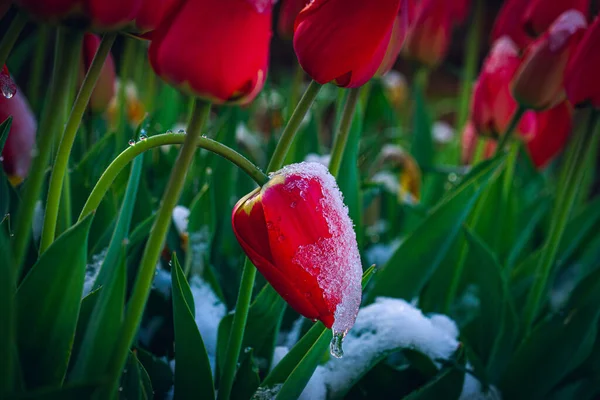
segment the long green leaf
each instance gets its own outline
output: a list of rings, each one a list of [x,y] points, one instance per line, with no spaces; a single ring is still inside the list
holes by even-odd
[[[41,256],[20,285],[16,294],[17,318],[17,340],[20,359],[27,385],[32,388],[50,385],[60,385],[64,379],[72,346],[82,295],[87,255],[87,241],[92,219],[90,215],[60,236]]]
[[[149,376],[145,369],[136,356],[135,352],[130,352],[125,369],[123,372],[121,379],[121,385],[119,389],[119,398],[126,400],[149,400],[154,398],[152,386]]]
[[[13,388],[14,362],[13,358],[15,342],[15,317],[14,298],[16,290],[15,275],[15,269],[8,240],[3,230],[0,229],[0,250],[3,260],[0,264],[0,352],[3,356],[0,359],[0,398],[4,392],[5,394]]]
[[[0,124],[0,152],[1,154],[3,150],[12,124],[13,117],[11,116],[10,116]]]

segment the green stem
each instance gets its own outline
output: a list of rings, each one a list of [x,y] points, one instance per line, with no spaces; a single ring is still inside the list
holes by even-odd
[[[40,254],[44,252],[50,245],[54,241],[58,214],[65,175],[67,171],[69,158],[77,132],[97,81],[100,75],[105,61],[115,40],[117,35],[113,33],[105,35],[102,40],[95,56],[85,77],[76,99],[64,131],[62,139],[60,143],[51,175],[47,199],[42,233],[40,247]]]
[[[274,172],[282,167],[285,157],[302,122],[305,116],[308,112],[322,86],[315,81],[312,81],[308,87],[293,113],[286,127],[283,132],[281,137],[273,154],[268,167],[268,172]]]
[[[36,34],[36,41],[33,58],[31,64],[31,70],[28,89],[29,93],[28,98],[33,110],[37,111],[40,109],[41,103],[40,99],[42,98],[41,83],[43,78],[46,65],[46,55],[48,44],[50,29],[47,25],[40,25]]]
[[[587,162],[594,150],[590,142],[600,116],[596,111],[589,118],[588,127],[577,132],[573,146],[570,150],[573,151],[572,157],[567,158],[568,162],[564,166],[566,173],[565,186],[558,192],[551,221],[550,231],[542,252],[535,276],[535,280],[528,296],[524,311],[524,328],[526,337],[532,328],[546,290],[549,278],[556,260],[559,246],[564,234],[565,229],[571,215],[576,198],[586,171]]]
[[[350,90],[347,101],[344,107],[343,113],[341,118],[339,130],[335,138],[331,155],[331,159],[329,165],[329,170],[332,175],[337,177],[341,165],[347,142],[352,122],[356,109],[359,98],[360,88],[354,88]]]
[[[8,29],[2,38],[0,42],[0,68],[5,65],[12,50],[20,34],[24,28],[28,20],[27,14],[20,10],[12,21]]]
[[[504,149],[504,148],[509,141],[511,137],[522,117],[527,110],[524,106],[519,105],[510,122],[506,130],[503,135],[499,139],[495,154],[496,156],[500,154]]]
[[[63,56],[55,60],[50,95],[38,127],[37,155],[33,158],[29,176],[25,183],[23,195],[18,214],[13,251],[16,267],[20,268],[25,256],[30,237],[35,204],[39,198],[43,183],[46,170],[51,154],[54,142],[62,125],[64,113],[67,106],[67,98],[64,94],[64,89],[69,85],[72,66],[78,66],[83,33],[74,31],[69,31],[65,28],[59,28],[56,53]]]
[[[299,63],[296,63],[295,69],[292,81],[288,107],[288,113],[295,109],[297,105],[298,99],[303,81],[305,73]]]
[[[237,368],[237,363],[242,345],[247,319],[256,273],[255,268],[247,258],[243,270],[230,337],[221,380],[219,386],[218,399],[223,400],[229,400]],[[268,172],[273,172],[281,168],[290,147],[304,117],[309,110],[322,86],[316,82],[312,81],[294,111],[281,137],[269,163]]]
[[[113,392],[115,390],[122,370],[127,359],[129,349],[134,340],[149,294],[156,267],[171,220],[172,212],[178,201],[184,185],[187,172],[193,158],[202,129],[209,116],[211,104],[197,99],[188,127],[186,136],[178,157],[173,167],[169,181],[163,195],[150,235],[146,244],[130,299],[127,306],[122,326],[108,370]]]
[[[100,204],[112,184],[121,171],[136,157],[140,154],[151,149],[167,145],[175,145],[184,143],[187,135],[168,133],[149,137],[147,140],[137,142],[135,145],[129,147],[113,160],[99,179],[89,196],[78,219],[80,221],[96,209]],[[208,138],[200,137],[196,142],[197,146],[212,152],[232,162],[250,176],[257,184],[262,185],[266,183],[269,178],[254,164],[234,150],[218,142]]]

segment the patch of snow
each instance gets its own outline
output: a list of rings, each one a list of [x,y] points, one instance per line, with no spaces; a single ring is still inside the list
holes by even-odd
[[[35,241],[37,241],[40,239],[45,215],[45,210],[41,200],[39,200],[35,203],[34,212],[32,227],[32,236]]]
[[[190,214],[190,210],[186,207],[178,205],[173,209],[172,216],[173,222],[179,234],[187,233],[188,229],[188,219]]]
[[[442,121],[436,121],[433,125],[432,130],[432,134],[435,141],[440,144],[446,144],[452,141],[455,135],[454,130],[451,125],[446,122]]]
[[[92,258],[91,263],[87,264],[86,267],[84,282],[84,287],[82,295],[82,298],[86,297],[91,291],[94,285],[100,271],[102,264],[104,261],[108,248],[105,248],[97,254],[93,255]]]

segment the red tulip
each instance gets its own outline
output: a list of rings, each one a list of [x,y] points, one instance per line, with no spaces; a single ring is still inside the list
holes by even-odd
[[[517,103],[511,93],[510,84],[520,64],[517,46],[507,37],[502,37],[494,43],[489,55],[484,62],[482,70],[478,79],[474,86],[471,107],[471,116],[475,130],[482,135],[496,137],[504,133],[517,109]],[[530,116],[524,116],[519,125],[518,130],[526,133],[530,126]]]
[[[420,0],[415,9],[406,38],[403,53],[407,58],[417,61],[427,66],[432,67],[440,63],[446,55],[450,42],[453,26],[456,16],[456,11],[452,2],[444,0]]]
[[[294,27],[295,21],[297,16],[300,12],[307,4],[311,0],[282,0],[281,6],[278,19],[278,32],[281,37],[287,39],[292,39],[294,32]]]
[[[19,184],[27,175],[29,171],[32,156],[31,154],[35,141],[37,125],[34,115],[21,91],[17,91],[15,95],[11,98],[0,96],[0,122],[4,121],[11,116],[13,117],[12,124],[4,147],[2,153],[2,166],[10,181],[14,185]]]
[[[466,19],[468,17],[470,9],[470,0],[455,0],[451,2],[453,8],[451,12],[453,17],[453,22],[458,25],[462,24]]]
[[[135,25],[136,29],[139,33],[143,33],[151,31],[157,28],[163,19],[167,17],[170,12],[175,8],[179,0],[143,0],[141,7],[136,16],[135,21]]]
[[[590,0],[530,0],[521,21],[526,30],[535,36],[542,35],[562,13],[568,10],[576,10],[580,12],[585,16],[589,15],[590,9]]]
[[[522,18],[529,4],[529,0],[506,0],[503,5],[495,21],[492,32],[492,40],[495,41],[504,36],[510,37],[517,45],[521,49],[525,48],[531,41],[531,39],[525,30]]]
[[[294,38],[294,48],[299,62],[304,70],[316,81],[323,84],[333,81],[337,85],[343,87],[359,87],[372,78],[381,64],[389,44],[395,20],[399,12],[402,0],[381,0],[375,1],[353,0],[314,0],[301,11],[296,20]]]
[[[92,29],[99,30],[115,30],[123,27],[134,19],[142,4],[142,0],[15,0],[15,3],[30,13],[35,17],[43,21],[60,21],[69,20],[84,21],[85,25],[90,25]]]
[[[402,49],[409,26],[409,9],[402,9],[395,19],[389,43],[383,59],[376,73],[376,76],[380,76],[384,75],[392,69]],[[408,5],[406,1],[402,5]]]
[[[116,75],[114,61],[111,54],[109,54],[102,68],[101,72],[91,96],[89,106],[93,112],[103,112],[108,106],[115,93],[115,85]],[[82,56],[83,60],[83,71],[87,72],[100,45],[100,39],[97,35],[86,33],[84,36]]]
[[[273,175],[270,182],[241,199],[235,207],[232,216],[233,230],[240,244],[252,262],[276,290],[297,312],[310,319],[319,319],[329,328],[341,333],[348,331],[354,323],[361,300],[361,280],[362,268],[353,226],[334,179],[323,165],[316,163],[302,163],[288,166]]]
[[[547,109],[559,103],[565,98],[564,79],[565,71],[570,54],[574,51],[584,32],[587,24],[584,15],[574,10],[569,10],[561,15],[552,25],[545,34],[530,44],[526,50],[521,64],[513,82],[513,94],[520,104],[528,108],[537,109]]]
[[[579,105],[586,102],[590,102],[595,108],[600,108],[600,78],[599,74],[600,68],[600,18],[596,18],[592,25],[588,28],[576,50],[570,59],[565,74],[565,87],[567,96],[573,105]]]
[[[266,78],[268,66],[269,46],[271,35],[271,1],[255,0],[189,0],[179,4],[153,33],[149,54],[151,64],[156,73],[166,81],[191,94],[207,98],[216,103],[249,103],[262,88]]]
[[[567,100],[550,109],[542,112],[535,113],[535,128],[531,134],[523,135],[527,150],[535,166],[540,169],[544,167],[561,152],[566,145],[572,128],[572,109]]]
[[[461,139],[461,164],[466,165],[471,163],[475,154],[477,146],[478,139],[477,132],[474,125],[471,121],[468,121],[464,128]]]

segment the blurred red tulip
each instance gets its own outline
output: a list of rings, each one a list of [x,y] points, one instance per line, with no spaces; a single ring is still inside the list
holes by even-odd
[[[91,96],[89,106],[93,112],[103,112],[108,106],[115,93],[115,86],[116,74],[114,61],[111,54],[109,54],[102,68],[101,72]],[[83,62],[83,70],[81,76],[83,81],[83,75],[87,72],[100,45],[100,39],[97,35],[86,33],[84,36],[82,56]]]
[[[463,23],[469,15],[471,2],[470,0],[455,0],[451,2],[453,7],[452,11],[453,19],[454,24],[459,25]]]
[[[561,15],[551,26],[546,33],[528,46],[526,50],[521,64],[512,83],[513,94],[519,103],[528,108],[540,110],[550,108],[559,103],[565,98],[564,77],[569,57],[576,47],[585,31],[587,23],[583,14],[574,10],[569,10]]]
[[[505,132],[517,108],[517,103],[511,93],[510,84],[520,64],[520,60],[517,47],[509,37],[502,37],[494,43],[489,55],[484,62],[482,70],[478,79],[474,86],[471,107],[471,117],[475,130],[481,135],[492,137],[497,137]],[[526,133],[531,125],[529,121],[530,116],[524,116],[518,127],[519,131]]]
[[[596,18],[592,25],[587,30],[578,46],[569,61],[565,75],[565,88],[568,99],[575,105],[579,105],[583,103],[590,102],[595,108],[600,108],[600,18]]]
[[[240,200],[235,207],[232,216],[233,230],[240,244],[252,262],[275,289],[297,312],[308,318],[321,321],[335,332],[347,332],[354,323],[361,300],[361,282],[362,268],[353,226],[335,181],[323,165],[316,163],[302,163],[288,166],[276,173],[266,185],[252,192]]]
[[[142,4],[142,0],[15,0],[15,3],[37,18],[43,21],[59,22],[68,21],[83,21],[93,29],[102,31],[120,29],[129,23],[134,20]]]
[[[477,132],[474,125],[471,121],[468,121],[464,128],[461,139],[461,163],[464,165],[470,164],[472,161],[477,147],[478,137]]]
[[[153,30],[157,28],[163,19],[167,17],[169,13],[176,7],[179,0],[143,0],[141,7],[137,14],[136,13],[135,24],[136,30],[140,33],[145,33]]]
[[[376,76],[380,76],[384,75],[392,69],[402,49],[409,26],[409,11],[406,7],[405,9],[401,9],[394,22],[390,40],[384,57],[376,73]],[[404,0],[403,7],[409,3]]]
[[[494,23],[492,31],[492,40],[495,41],[504,36],[508,36],[515,42],[519,49],[525,48],[532,40],[528,35],[523,24],[522,18],[529,4],[529,0],[506,0],[503,5]]]
[[[406,36],[403,53],[407,58],[413,60],[430,67],[434,67],[442,61],[446,55],[450,43],[453,26],[456,16],[456,11],[452,2],[441,0],[421,0],[416,4],[413,16],[410,19],[410,26]]]
[[[209,99],[216,103],[247,103],[254,99],[262,88],[266,78],[268,68],[269,46],[271,35],[271,0],[189,0],[179,5],[153,34],[149,52],[150,62],[156,73],[166,81],[188,93]]]
[[[543,168],[563,150],[567,143],[572,127],[572,109],[568,101],[563,101],[562,103],[548,110],[536,113],[535,116],[535,128],[531,134],[523,135],[527,150],[535,166],[540,169]]]
[[[401,0],[381,0],[369,2],[362,0],[314,0],[301,11],[295,22],[294,47],[299,62],[303,69],[317,82],[323,84],[333,81],[337,85],[343,87],[359,87],[372,78],[381,64],[389,45],[395,20],[400,10]]]
[[[10,98],[4,96],[0,96],[0,122],[4,122],[8,117],[13,116],[12,124],[4,147],[2,153],[2,166],[10,181],[14,185],[18,185],[28,174],[31,162],[32,155],[32,151],[35,141],[37,125],[34,115],[27,101],[21,91],[17,91],[15,95]]]
[[[542,35],[562,13],[568,10],[576,10],[580,12],[585,16],[588,16],[590,11],[590,0],[530,0],[521,20],[526,31],[535,36]]]
[[[297,16],[300,12],[311,0],[282,0],[278,20],[278,32],[281,37],[287,39],[292,39],[294,32],[294,27],[295,21]]]

